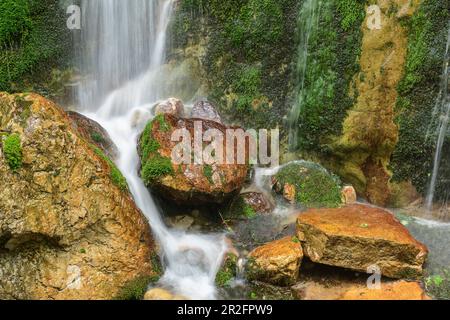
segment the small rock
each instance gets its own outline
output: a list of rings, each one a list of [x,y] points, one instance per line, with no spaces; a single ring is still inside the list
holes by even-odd
[[[271,284],[284,286],[291,285],[297,281],[299,270],[303,256],[303,252],[300,243],[296,237],[285,237],[283,239],[271,242],[255,249],[249,255],[249,261],[247,267],[247,272],[249,280],[256,280],[265,282]]]
[[[169,98],[169,99],[160,103],[156,105],[154,111],[155,115],[164,114],[168,114],[173,115],[179,117],[184,117],[184,106],[181,100],[174,98]]]
[[[146,292],[145,297],[144,295],[144,300],[149,301],[155,301],[159,300],[170,301],[175,301],[186,300],[188,299],[184,297],[179,295],[175,295],[164,289],[158,288],[153,288]]]
[[[357,198],[356,191],[353,186],[344,186],[342,190],[342,195],[343,203],[348,205],[353,204],[357,202]]]
[[[215,107],[214,105],[209,102],[205,100],[198,102],[194,104],[191,115],[192,118],[196,118],[201,119],[214,121],[219,123],[223,123],[222,122],[221,118]]]

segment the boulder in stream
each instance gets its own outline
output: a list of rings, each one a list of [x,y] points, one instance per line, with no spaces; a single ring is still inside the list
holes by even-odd
[[[297,234],[302,244],[305,254],[314,262],[327,265],[341,267],[363,272],[369,272],[368,270],[379,270],[382,275],[392,278],[413,279],[420,277],[423,271],[423,266],[428,254],[426,246],[414,239],[406,228],[389,212],[378,208],[362,205],[352,205],[337,209],[312,209],[299,215],[297,222]]]
[[[127,188],[126,182],[120,172],[100,149],[92,145],[73,127],[67,114],[55,104],[36,94],[11,94],[0,93],[0,128],[1,134],[0,145],[0,226],[0,299],[112,299],[122,286],[139,276],[152,276],[155,271],[149,259],[154,251],[154,244],[148,222],[135,204]]]
[[[203,134],[208,130],[214,130],[226,137],[225,131],[227,127],[214,121],[179,118],[168,114],[160,114],[149,122],[141,136],[138,147],[142,165],[141,176],[146,186],[159,195],[167,199],[183,205],[221,204],[240,191],[245,181],[248,170],[248,164],[229,164],[224,161],[213,162],[215,164],[201,164],[195,163],[192,154],[195,149],[194,144],[195,138],[194,129],[197,121],[201,123],[202,131],[195,134]],[[172,161],[174,152],[178,155],[177,148],[181,142],[172,141],[173,132],[181,132],[188,133],[190,138],[190,150],[187,154],[189,162],[178,164]],[[224,138],[224,157],[228,156]],[[234,154],[237,159],[236,148]]]

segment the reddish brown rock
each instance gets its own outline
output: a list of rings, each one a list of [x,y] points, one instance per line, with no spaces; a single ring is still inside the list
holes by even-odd
[[[276,285],[284,286],[293,284],[297,281],[299,270],[303,256],[303,252],[300,243],[296,237],[287,237],[280,240],[274,241],[257,248],[249,254],[248,271],[248,278],[251,280],[257,280]]]
[[[251,207],[256,213],[269,213],[273,211],[274,207],[274,206],[263,192],[247,192],[240,195],[243,199],[245,203]]]
[[[408,231],[391,213],[381,209],[362,205],[353,205],[337,209],[313,209],[299,215],[297,222],[297,230],[298,236],[302,243],[305,253],[313,262],[367,272],[368,267],[375,265],[380,268],[383,275],[393,278],[416,278],[422,275],[423,267],[428,251],[424,245],[414,239]]]
[[[234,147],[235,164],[227,164],[225,160],[228,155],[226,144],[226,131],[227,127],[217,122],[206,120],[180,118],[166,114],[154,119],[147,127],[140,139],[140,154],[142,162],[142,168],[141,175],[145,183],[151,190],[168,199],[183,204],[192,204],[223,203],[241,190],[246,178],[249,166],[245,164],[237,164],[239,151],[236,143]],[[224,152],[223,158],[210,165],[206,164],[196,164],[193,159],[194,145],[194,126],[201,123],[202,131],[195,134],[200,135],[211,129],[215,129],[224,136],[223,148]],[[191,141],[191,153],[187,154],[189,164],[176,164],[173,160],[172,154],[182,157],[184,153],[176,146],[182,141],[172,141],[172,134],[177,131],[186,130],[190,133]],[[206,148],[206,144],[201,147]],[[153,147],[148,148],[149,144]]]

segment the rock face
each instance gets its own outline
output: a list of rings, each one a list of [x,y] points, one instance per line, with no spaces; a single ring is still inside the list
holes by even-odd
[[[78,131],[82,138],[101,149],[107,156],[113,159],[117,158],[118,154],[118,150],[114,142],[110,139],[109,135],[103,127],[93,120],[88,118],[83,115],[72,111],[66,112],[69,117],[74,128]]]
[[[196,118],[201,119],[214,121],[219,123],[223,123],[222,122],[221,118],[215,107],[209,102],[205,100],[198,102],[194,104],[191,115],[192,118]]]
[[[257,213],[269,213],[273,211],[274,210],[274,206],[263,192],[247,192],[240,195],[243,199],[245,203],[249,206]]]
[[[330,282],[323,284],[312,281],[301,283],[293,287],[292,290],[295,297],[300,300],[428,300],[430,299],[423,290],[419,282],[409,282],[401,280],[397,281],[381,282],[380,288],[369,289],[365,283],[340,283]]]
[[[69,117],[53,103],[35,94],[23,95],[11,95],[0,93],[0,131],[19,135],[21,143],[19,151],[22,156],[21,167],[14,171],[10,169],[2,146],[0,156],[0,240],[0,299],[111,299],[125,283],[141,275],[153,275],[150,259],[153,249],[153,242],[147,221],[135,205],[129,193],[112,179],[112,173],[120,174],[100,151],[91,146],[71,125]]]
[[[292,203],[297,203],[306,207],[336,207],[342,204],[341,189],[341,183],[338,177],[330,173],[324,168],[318,164],[305,161],[296,161],[288,164],[279,170],[279,171],[272,179],[273,187],[275,191],[283,195],[285,199]]]
[[[357,197],[356,190],[351,186],[344,186],[341,193],[342,193],[342,197],[343,203],[349,205],[353,204],[357,202]]]
[[[195,164],[192,154],[195,149],[194,145],[195,135],[200,135],[210,129],[220,133],[226,137],[225,131],[226,127],[216,122],[206,120],[200,121],[193,119],[185,119],[166,114],[158,116],[149,123],[140,138],[139,149],[142,165],[141,176],[145,183],[151,190],[168,199],[184,205],[190,205],[213,203],[222,203],[240,191],[247,175],[248,166],[244,164],[227,164],[223,161],[217,161],[210,165],[206,164]],[[183,140],[192,148],[188,152],[178,149],[180,142],[172,142],[172,135],[175,131],[180,132],[182,130],[190,135],[189,140]],[[179,157],[187,156],[187,163],[176,164],[172,160],[172,153]],[[194,127],[199,121],[203,129],[194,135]],[[223,147],[226,158],[227,154],[225,138]],[[234,149],[235,160],[237,160],[237,150],[236,145]]]
[[[174,98],[169,98],[168,100],[161,102],[155,106],[155,110],[154,111],[155,115],[166,114],[174,115],[175,116],[180,117],[184,117],[184,106],[181,100]]]
[[[175,295],[164,289],[158,288],[153,288],[146,292],[145,297],[144,295],[144,300],[151,301],[163,300],[165,301],[174,300],[172,301],[181,300],[186,300],[186,298],[182,296],[176,295]]]
[[[331,209],[311,210],[299,215],[297,223],[298,237],[302,243],[305,254],[314,262],[332,266],[336,266],[364,272],[371,266],[377,266],[383,275],[392,278],[416,278],[422,274],[422,268],[427,256],[428,251],[426,247],[414,239],[403,225],[389,212],[379,209],[361,205],[353,205],[338,209]]]
[[[303,256],[302,248],[299,241],[294,237],[287,237],[280,240],[274,241],[258,248],[257,248],[249,254],[248,271],[248,276],[249,280],[257,280],[276,285],[286,286],[294,284],[297,281],[299,270]]]

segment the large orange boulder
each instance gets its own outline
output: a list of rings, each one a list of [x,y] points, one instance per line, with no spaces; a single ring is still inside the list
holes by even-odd
[[[426,246],[415,240],[408,231],[391,213],[381,209],[363,205],[353,205],[336,209],[313,209],[299,215],[297,222],[297,233],[306,255],[314,262],[332,266],[336,266],[364,272],[368,272],[368,268],[379,268],[382,275],[393,278],[416,278],[422,275],[423,268],[428,252]]]

